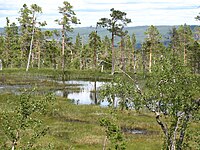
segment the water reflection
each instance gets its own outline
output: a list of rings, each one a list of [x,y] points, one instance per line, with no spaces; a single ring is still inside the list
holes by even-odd
[[[49,92],[54,92],[56,96],[59,96],[67,98],[72,100],[77,104],[98,104],[102,106],[108,106],[108,102],[104,101],[105,102],[100,102],[98,91],[101,86],[107,82],[93,81],[83,81],[71,80],[69,81],[52,81],[55,82],[65,85],[65,88],[57,90],[56,89],[46,90],[38,90],[34,91],[34,94],[39,95],[43,95]],[[9,92],[18,95],[25,89],[30,89],[34,87],[35,86],[27,85],[0,85],[0,93],[4,93]]]
[[[60,96],[68,98],[74,100],[75,103],[78,104],[101,104],[102,106],[106,106],[109,104],[106,102],[100,102],[98,94],[98,89],[106,82],[92,81],[80,81],[72,80],[70,81],[65,81],[64,84],[69,85],[71,85],[72,88],[67,88],[63,90],[58,90],[54,93],[58,96]],[[73,86],[80,88],[80,90],[78,91],[73,91]]]

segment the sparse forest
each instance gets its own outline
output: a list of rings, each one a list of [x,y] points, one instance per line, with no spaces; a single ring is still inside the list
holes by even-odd
[[[6,24],[3,32],[0,37],[0,149],[5,150],[26,149],[81,149],[126,150],[139,149],[156,149],[175,150],[190,149],[199,150],[200,140],[200,29],[199,25],[192,29],[186,24],[174,27],[169,32],[168,44],[163,43],[163,37],[155,25],[150,25],[144,33],[145,38],[140,47],[136,47],[137,39],[134,33],[130,33],[126,30],[127,24],[135,20],[128,18],[126,12],[110,8],[110,18],[101,17],[96,24],[95,30],[88,34],[87,41],[78,33],[74,40],[69,36],[73,29],[73,25],[81,23],[69,1],[64,1],[62,6],[57,9],[62,18],[55,18],[55,22],[59,25],[61,29],[49,30],[45,29],[46,21],[39,23],[38,14],[42,15],[42,8],[36,4],[28,5],[24,4],[19,11],[18,23],[12,22],[6,17]],[[79,83],[75,86],[67,81],[89,81],[94,83],[90,95],[94,101],[94,105],[78,104],[81,99],[69,98],[70,93],[75,93],[81,90]],[[101,37],[96,29],[107,29],[110,36]],[[200,15],[193,17],[200,23]],[[98,87],[99,82],[104,83]],[[10,92],[5,90],[11,88]],[[101,105],[106,102],[106,106]],[[62,93],[61,97],[58,92]]]

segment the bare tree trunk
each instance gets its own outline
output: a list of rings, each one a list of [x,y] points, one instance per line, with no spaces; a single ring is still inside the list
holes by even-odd
[[[63,24],[62,31],[62,62],[61,67],[62,65],[62,70],[64,70],[65,64],[65,56],[64,58],[65,52],[65,37],[64,30],[64,26]]]
[[[135,62],[135,54],[134,49],[133,47],[132,56],[132,64],[134,70]]]
[[[189,115],[186,115],[183,120],[182,129],[181,127],[179,142],[178,140],[178,145],[177,150],[181,150],[183,148],[181,146],[183,142],[185,135],[185,131],[187,127],[189,120]]]
[[[104,140],[103,146],[103,150],[107,150],[106,149],[107,137],[107,135]]]
[[[173,136],[172,135],[170,142],[171,140],[171,143],[170,148],[171,146],[170,150],[175,150],[176,148],[176,142],[177,136],[177,132],[179,125],[181,117],[178,117],[177,121],[176,122],[176,126],[174,127]]]
[[[136,59],[136,55],[132,56],[134,57],[133,65],[134,73],[136,73],[136,66],[137,64]]]
[[[96,79],[95,77],[94,88],[94,96],[95,104],[97,105],[98,104],[97,95],[97,88],[96,83]]]
[[[21,48],[21,53],[20,58],[21,56],[20,60],[21,64],[20,62],[20,68],[22,68],[23,64],[22,66],[23,62],[23,50]]]
[[[151,73],[152,60],[152,48],[150,46],[150,50],[149,61],[149,72]]]
[[[121,58],[122,70],[125,71],[125,64],[124,51],[124,40],[122,35],[121,40]]]
[[[96,40],[97,36],[96,38],[97,35],[95,35],[94,48],[94,58],[93,58],[95,70],[97,66],[97,46],[96,48],[97,40],[96,42],[97,38]]]
[[[114,34],[112,34],[112,70],[111,74],[114,75],[115,69],[115,56],[114,43]]]
[[[41,54],[41,50],[39,44],[39,40],[37,45],[38,47],[38,69],[40,69],[40,62],[41,62],[40,58]]]
[[[15,150],[15,146],[17,145],[17,141],[19,140],[19,132],[17,131],[15,139],[12,141],[12,146],[11,150]]]
[[[157,112],[155,112],[156,116],[156,120],[157,122],[161,127],[161,128],[163,131],[167,139],[168,139],[168,130],[166,126],[160,119],[160,114]]]
[[[80,70],[84,69],[83,68],[83,64],[82,51],[84,47],[84,44],[82,40],[82,48],[80,50],[80,56],[79,54],[80,58],[79,60],[80,62]]]
[[[15,148],[15,141],[13,141],[12,145],[12,149],[10,150],[14,150]]]
[[[31,40],[30,49],[29,53],[27,66],[26,71],[30,70],[29,69],[31,56],[32,52],[33,42],[33,38],[35,30],[35,18],[36,20],[35,15],[33,12],[33,24],[32,35]]]
[[[184,64],[185,66],[187,62],[186,57],[187,57],[186,50],[186,45],[185,32],[185,27],[184,30],[184,40],[183,44],[184,48]]]
[[[1,71],[3,67],[1,58],[0,60],[0,71]]]
[[[142,50],[142,68],[144,76],[146,73],[146,58],[145,53],[143,48]]]
[[[104,69],[104,65],[102,63],[101,67],[101,71],[102,73]]]
[[[31,55],[32,56],[31,59],[31,66],[33,69],[35,57],[35,53],[33,51]]]

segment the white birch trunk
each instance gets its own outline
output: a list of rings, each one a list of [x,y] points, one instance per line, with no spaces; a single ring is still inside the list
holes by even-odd
[[[26,71],[30,70],[29,69],[31,56],[32,52],[33,42],[33,38],[35,30],[35,15],[33,12],[33,25],[32,34],[31,41],[29,54],[28,59],[27,68],[26,66]]]

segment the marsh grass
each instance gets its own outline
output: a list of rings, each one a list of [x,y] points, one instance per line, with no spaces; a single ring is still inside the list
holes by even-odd
[[[134,134],[124,131],[123,134],[126,140],[127,150],[158,150],[162,148],[163,135],[161,130],[155,119],[155,115],[144,109],[139,112],[127,110],[122,111],[118,110],[113,110],[107,107],[103,107],[96,105],[76,105],[72,103],[72,101],[65,98],[57,97],[53,104],[48,106],[48,112],[44,115],[35,114],[33,117],[41,119],[43,127],[49,127],[47,134],[43,137],[37,140],[34,146],[35,149],[48,149],[59,150],[63,149],[88,150],[101,150],[102,148],[106,133],[104,127],[101,127],[99,121],[104,117],[112,116],[111,111],[113,111],[115,115],[115,121],[122,129],[131,130],[135,129],[140,130],[144,130],[146,134]],[[29,84],[36,88],[39,91],[48,91],[54,89],[63,89],[70,90],[71,86],[51,81],[52,80],[61,80],[62,78],[63,72],[59,70],[45,69],[40,70],[36,69],[31,69],[28,73],[23,69],[7,69],[0,72],[0,84],[13,85],[25,85]],[[102,73],[98,71],[90,70],[85,71],[65,70],[65,79],[76,79],[96,81],[101,80],[110,81],[112,78],[109,71]],[[16,109],[19,102],[19,95],[14,95],[10,93],[0,94],[0,119],[4,110],[11,112]],[[9,144],[8,140],[1,127],[0,129],[0,149],[5,143]],[[42,94],[31,95],[35,100],[43,98]],[[199,126],[198,121],[196,124],[192,124],[192,130],[194,133]],[[118,73],[117,76],[124,78],[122,74]],[[113,145],[108,140],[107,146]],[[167,120],[169,118],[163,118]]]
[[[41,119],[44,127],[49,127],[48,133],[43,137],[37,140],[37,142],[33,147],[41,149],[43,148],[62,149],[77,149],[84,150],[97,149],[102,149],[104,139],[106,134],[104,128],[100,126],[99,121],[102,118],[110,115],[110,109],[106,107],[102,107],[94,105],[76,105],[72,103],[68,100],[64,98],[57,97],[54,103],[48,107],[48,111],[46,115],[41,116],[36,114],[34,117]],[[151,134],[146,134],[142,135],[132,134],[124,132],[127,144],[127,149],[133,149],[134,147],[138,149],[160,149],[162,143],[160,139],[161,137],[160,130],[156,125],[154,119],[151,114],[139,115],[134,112],[123,111],[115,111],[116,115],[116,122],[122,127],[131,128],[135,128],[139,127],[142,129],[156,131],[155,133]],[[15,109],[19,96],[14,96],[11,94],[0,95],[0,107],[1,111],[0,115],[1,117],[4,110],[10,110]],[[0,128],[0,147],[5,141],[5,135]],[[35,96],[34,99],[38,99],[42,97]],[[112,143],[108,143],[108,145]]]

